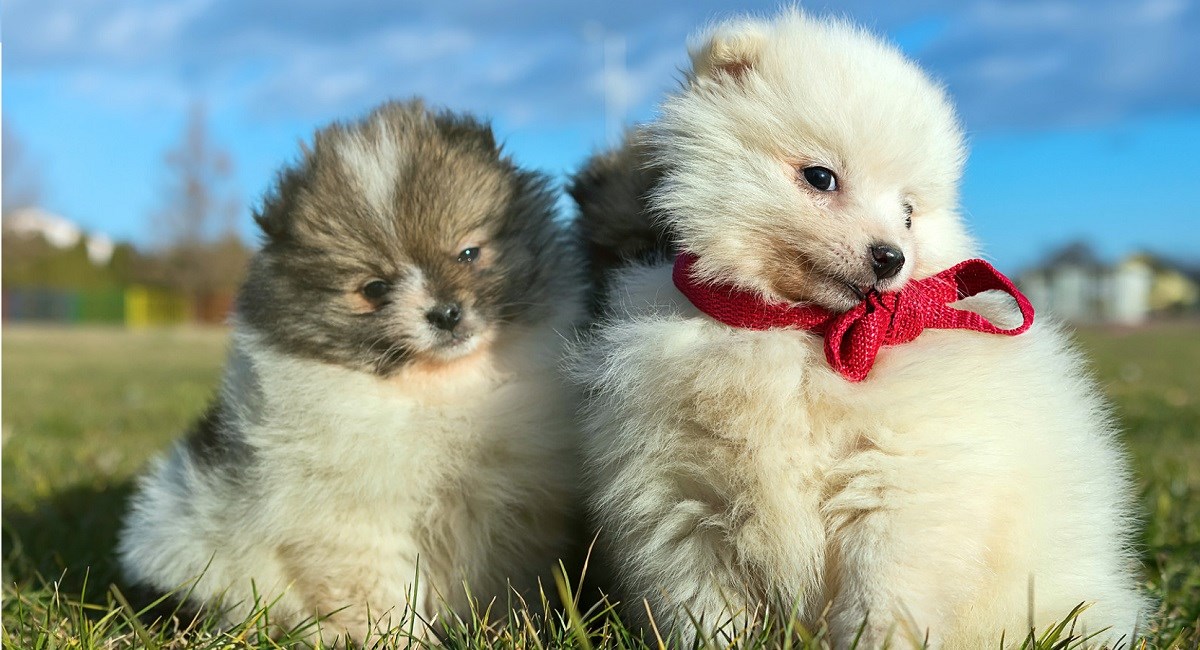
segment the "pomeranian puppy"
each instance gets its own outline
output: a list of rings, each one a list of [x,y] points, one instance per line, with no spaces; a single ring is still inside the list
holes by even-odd
[[[965,156],[962,132],[945,92],[895,49],[852,25],[787,10],[771,21],[737,19],[718,25],[691,51],[692,66],[682,90],[666,99],[651,134],[664,176],[650,199],[683,250],[673,266],[640,266],[624,271],[610,290],[611,315],[573,355],[573,371],[590,395],[585,410],[585,456],[593,515],[619,573],[623,599],[642,620],[690,639],[760,625],[764,616],[829,627],[833,648],[920,644],[964,649],[1014,644],[1085,607],[1071,628],[1092,643],[1127,644],[1150,608],[1137,588],[1131,479],[1107,407],[1061,329],[1041,319],[1029,329],[1029,303],[991,290],[947,308],[944,303],[987,289],[1017,290],[981,260],[959,264],[979,254],[956,212],[956,192]],[[820,315],[820,323],[800,324],[795,315]],[[850,330],[848,348],[830,337]],[[867,354],[867,341],[893,344]],[[854,332],[857,318],[877,329]],[[965,308],[991,313],[991,322]]]
[[[231,622],[243,621],[256,605],[271,604],[270,621],[284,630],[314,616],[323,617],[322,638],[361,641],[401,624],[428,635],[423,623],[450,612],[470,621],[472,600],[507,602],[509,586],[525,594],[549,575],[570,544],[577,447],[573,423],[577,400],[558,372],[563,341],[584,313],[584,284],[570,236],[555,220],[555,199],[546,176],[519,168],[499,151],[489,127],[469,117],[430,111],[417,102],[385,104],[360,121],[320,130],[298,164],[285,170],[255,217],[265,236],[237,300],[231,351],[218,399],[185,437],[141,479],[118,546],[123,569],[135,583],[180,594]]]

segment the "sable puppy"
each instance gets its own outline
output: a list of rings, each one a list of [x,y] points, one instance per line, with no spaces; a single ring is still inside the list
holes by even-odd
[[[237,300],[232,347],[219,397],[206,414],[141,480],[120,540],[120,561],[132,581],[160,590],[189,589],[192,603],[220,611],[227,621],[242,621],[255,602],[272,603],[271,622],[285,628],[320,614],[326,641],[341,634],[361,643],[377,631],[449,611],[470,619],[464,581],[475,598],[507,600],[508,587],[530,591],[568,550],[575,461],[574,394],[557,376],[562,342],[583,314],[584,286],[569,235],[554,221],[554,199],[546,176],[521,169],[499,151],[489,127],[468,117],[428,111],[417,102],[384,104],[362,120],[324,128],[296,165],[283,171],[256,217],[265,237]]]
[[[834,647],[882,647],[889,639],[900,648],[929,639],[934,647],[975,648],[1021,643],[1032,623],[1040,631],[1087,603],[1073,630],[1097,643],[1127,643],[1149,605],[1137,590],[1131,479],[1106,406],[1060,328],[1042,318],[1020,337],[961,330],[927,330],[912,342],[882,349],[865,381],[851,382],[830,368],[820,335],[804,329],[738,329],[700,313],[674,286],[670,265],[634,267],[617,277],[609,294],[611,314],[576,352],[572,368],[587,392],[585,444],[591,508],[615,564],[630,612],[644,616],[646,600],[658,625],[691,640],[698,619],[701,633],[755,625],[765,612],[813,626],[827,612]],[[855,26],[787,10],[772,20],[734,20],[718,25],[692,49],[692,68],[682,90],[666,99],[651,131],[653,156],[665,173],[650,203],[694,259],[695,276],[776,303],[816,306],[837,314],[858,306],[866,293],[895,291],[979,254],[955,210],[964,154],[962,133],[946,94],[897,51]],[[971,301],[1001,322],[1012,319],[1011,299]]]

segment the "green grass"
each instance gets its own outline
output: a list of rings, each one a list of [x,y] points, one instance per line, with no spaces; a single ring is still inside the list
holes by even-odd
[[[77,648],[267,648],[287,645],[289,637],[271,639],[264,631],[264,617],[253,617],[237,628],[217,631],[207,622],[145,628],[111,585],[117,578],[112,550],[131,479],[149,457],[164,447],[202,408],[214,389],[224,357],[224,330],[160,330],[139,332],[6,327],[3,334],[3,647]],[[1145,645],[1149,648],[1200,648],[1200,325],[1174,324],[1133,331],[1086,331],[1079,336],[1122,423],[1143,493],[1145,588],[1163,604]],[[449,625],[445,644],[452,647],[502,647],[639,648],[658,645],[653,635],[644,642],[629,632],[611,611],[601,608],[559,616],[539,600],[498,626]],[[828,648],[824,630],[789,630],[783,623],[772,632],[741,641],[746,645],[774,645],[786,639],[795,647]],[[1043,648],[1068,647],[1069,626],[1025,646]]]
[[[1200,648],[1200,328],[1194,323],[1165,325],[1146,330],[1124,331],[1086,331],[1079,336],[1080,343],[1092,357],[1097,377],[1114,405],[1124,431],[1142,493],[1142,509],[1145,519],[1143,562],[1146,568],[1146,585],[1150,593],[1162,603],[1151,639],[1156,648]]]

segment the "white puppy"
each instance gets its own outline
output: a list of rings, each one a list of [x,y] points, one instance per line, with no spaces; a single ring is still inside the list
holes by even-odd
[[[609,296],[611,314],[573,359],[574,373],[592,394],[586,412],[590,502],[631,611],[644,613],[644,598],[658,623],[691,638],[690,616],[709,634],[727,621],[749,626],[766,611],[814,626],[826,610],[836,648],[863,634],[859,648],[927,638],[940,647],[997,647],[1002,635],[1012,644],[1087,605],[1075,626],[1076,635],[1097,634],[1092,642],[1125,643],[1150,609],[1137,589],[1131,480],[1106,407],[1064,333],[1044,319],[1016,337],[961,330],[927,330],[912,342],[883,348],[865,381],[850,381],[830,367],[819,334],[799,329],[736,329],[701,312],[673,286],[671,266],[633,268],[617,279]],[[683,89],[666,100],[652,131],[658,164],[667,171],[651,202],[695,261],[690,273],[772,303],[815,306],[837,315],[862,303],[864,294],[896,291],[978,254],[955,209],[964,152],[961,130],[944,92],[895,49],[852,25],[786,11],[772,21],[736,20],[719,25],[692,51],[692,69]],[[1012,319],[1011,298],[972,300],[1004,323]]]

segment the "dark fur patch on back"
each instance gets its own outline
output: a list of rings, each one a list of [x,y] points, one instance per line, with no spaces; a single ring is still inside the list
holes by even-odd
[[[229,417],[221,400],[216,398],[209,406],[201,417],[192,424],[185,437],[185,443],[189,458],[196,466],[206,469],[222,468],[228,471],[248,463],[250,450],[238,434]]]
[[[670,231],[651,211],[648,198],[663,176],[663,170],[655,162],[649,145],[637,130],[628,135],[620,148],[594,155],[572,179],[568,191],[579,207],[578,231],[588,253],[590,273],[593,287],[592,308],[594,316],[602,311],[608,274],[615,269],[632,264],[652,262],[672,258],[677,249]]]

